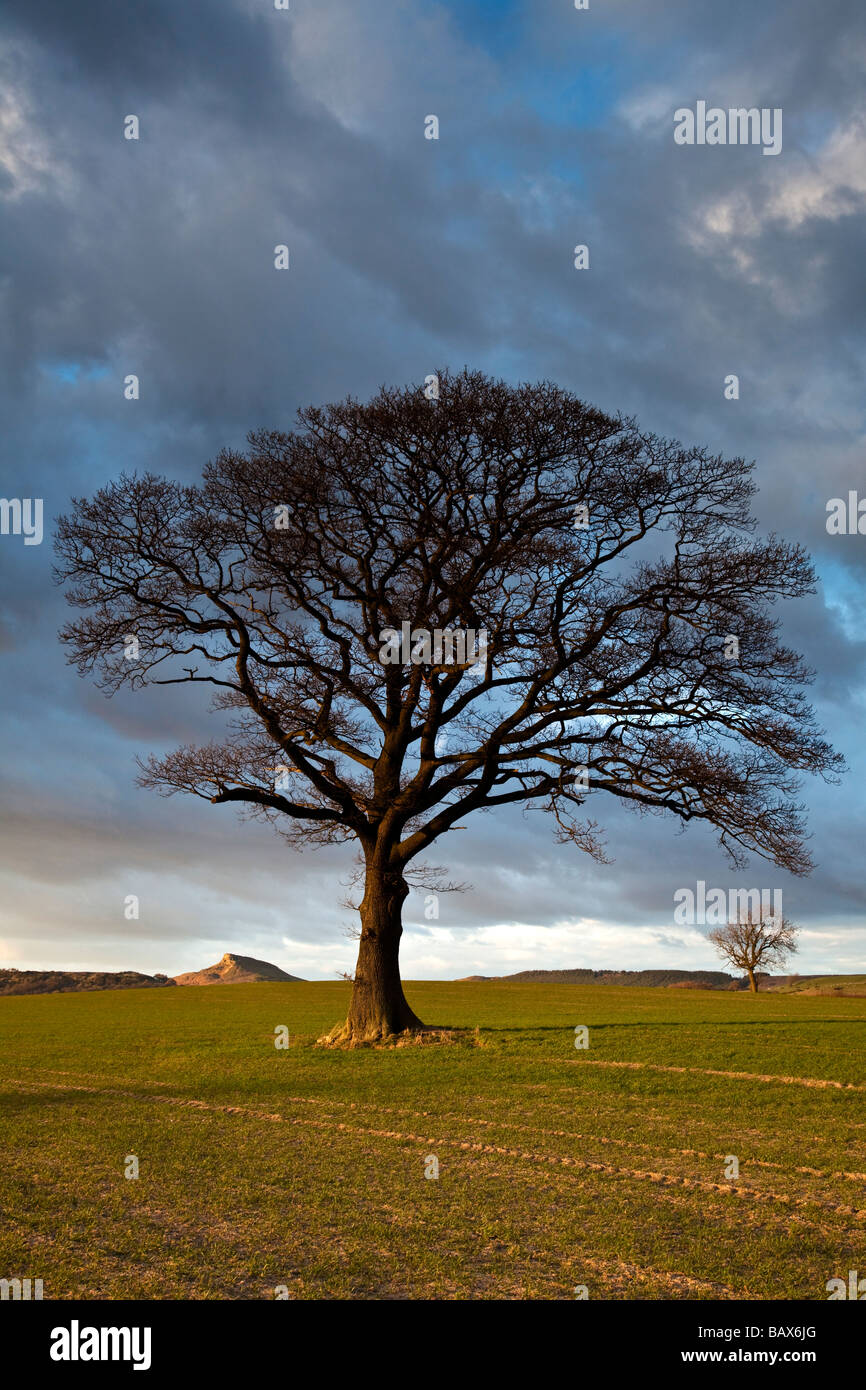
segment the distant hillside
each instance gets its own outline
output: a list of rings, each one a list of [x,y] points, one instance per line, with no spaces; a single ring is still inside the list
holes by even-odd
[[[227,952],[217,964],[196,972],[188,972],[174,977],[174,983],[181,986],[193,986],[259,982],[304,982],[298,977],[292,976],[271,963]]]
[[[774,977],[761,986],[771,992],[796,993],[811,995],[829,995],[853,997],[866,997],[866,974],[858,975],[823,975]]]
[[[476,975],[461,978],[457,983],[498,982],[598,985],[724,990],[744,990],[748,988],[748,980],[720,971],[650,970],[633,971],[572,969],[568,970],[526,970],[507,976],[491,977]],[[774,976],[758,972],[759,992],[816,994],[855,997],[866,997],[866,975],[784,975]]]
[[[173,986],[174,981],[165,976],[150,976],[136,972],[78,972],[18,970],[9,968],[0,970],[0,995],[50,994],[60,992],[89,992],[103,990],[132,989]]]
[[[502,977],[465,977],[462,982],[478,981],[488,978],[501,982],[567,983],[651,987],[664,987],[674,985],[690,984],[694,987],[710,989],[724,989],[744,987],[745,983],[724,972],[718,971],[653,970],[631,971],[572,969],[568,970],[528,970]]]

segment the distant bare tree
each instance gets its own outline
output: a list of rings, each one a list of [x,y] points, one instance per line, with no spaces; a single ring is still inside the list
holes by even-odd
[[[746,917],[715,928],[707,934],[721,958],[748,975],[750,991],[758,992],[758,973],[787,965],[788,958],[799,949],[795,934],[800,930],[784,918],[764,910],[750,911]]]
[[[59,521],[58,574],[83,614],[60,634],[81,674],[96,670],[106,692],[152,684],[205,683],[231,720],[227,736],[147,762],[142,785],[238,806],[281,825],[295,846],[357,840],[365,871],[360,940],[348,1019],[332,1040],[369,1041],[422,1026],[403,995],[398,962],[402,907],[424,851],[473,812],[523,804],[549,810],[559,839],[603,859],[597,823],[581,818],[587,796],[605,792],[632,808],[712,824],[736,864],[751,850],[799,874],[810,868],[796,791],[799,771],[834,777],[842,762],[816,730],[800,687],[812,673],[780,642],[768,605],[812,592],[815,577],[803,548],[776,538],[751,540],[749,466],[642,432],[632,420],[604,414],[549,383],[513,387],[474,372],[442,373],[434,400],[422,388],[384,389],[366,405],[353,400],[299,412],[296,432],[252,432],[247,453],[224,451],[205,470],[202,486],[184,486],[156,476],[121,477]],[[475,663],[429,637],[430,630],[488,635]]]

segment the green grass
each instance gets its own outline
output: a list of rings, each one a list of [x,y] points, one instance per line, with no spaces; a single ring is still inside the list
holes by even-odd
[[[345,1015],[349,987],[343,983],[269,984],[0,998],[0,1276],[43,1278],[45,1298],[269,1298],[284,1284],[292,1298],[571,1298],[582,1283],[592,1299],[826,1298],[826,1280],[866,1266],[866,999],[565,985],[423,983],[407,985],[407,998],[425,1022],[464,1031],[453,1044],[333,1052],[315,1047],[315,1038]],[[588,1051],[573,1047],[576,1023],[591,1030]],[[725,1155],[739,1157],[740,1179],[725,1179]],[[140,1159],[138,1180],[123,1177],[128,1153]],[[288,1050],[273,1047],[278,1024],[291,1031]],[[423,1177],[428,1154],[439,1158],[439,1180]]]

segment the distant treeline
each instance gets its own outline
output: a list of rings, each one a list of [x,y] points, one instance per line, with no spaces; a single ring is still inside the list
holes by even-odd
[[[112,989],[129,989],[174,986],[174,981],[162,975],[150,976],[133,971],[117,972],[78,972],[21,970],[5,968],[0,970],[0,995],[46,994],[61,992],[85,992]]]
[[[706,989],[728,989],[744,987],[748,983],[721,971],[693,971],[666,969],[630,971],[579,969],[564,970],[528,970],[497,978],[504,981],[554,983],[596,984],[645,987],[688,986]]]

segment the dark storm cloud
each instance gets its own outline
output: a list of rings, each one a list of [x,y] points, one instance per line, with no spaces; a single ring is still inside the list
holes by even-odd
[[[10,824],[10,956],[19,964],[67,939],[66,955],[128,964],[124,935],[113,927],[118,892],[137,877],[166,880],[141,933],[186,953],[209,935],[193,904],[201,900],[222,946],[325,941],[307,973],[328,973],[339,945],[342,856],[292,856],[263,826],[238,826],[229,812],[134,790],[134,755],[211,733],[195,692],[157,692],[107,703],[66,668],[53,636],[65,609],[48,576],[51,517],[122,470],[149,468],[193,480],[208,457],[255,426],[290,427],[296,406],[421,378],[438,363],[479,366],[512,378],[550,377],[603,407],[636,413],[644,426],[757,460],[759,523],[811,547],[823,580],[817,597],[789,607],[784,633],[816,669],[815,706],[853,768],[842,790],[807,786],[818,870],[808,882],[783,882],[802,919],[863,933],[860,855],[864,643],[860,629],[866,538],[828,536],[826,498],[866,484],[863,462],[863,239],[866,215],[861,98],[866,46],[863,8],[853,3],[696,6],[683,0],[609,1],[579,13],[554,0],[516,5],[339,2],[280,14],[263,2],[11,4],[3,6],[0,119],[0,394],[4,495],[45,497],[46,544],[28,551],[14,536],[0,539],[7,799],[18,810]],[[442,901],[440,923],[468,936],[492,923],[604,922],[621,961],[630,926],[669,939],[673,889],[701,877],[727,884],[730,875],[711,835],[609,807],[592,808],[608,829],[614,866],[595,866],[554,846],[543,815],[485,817],[432,856],[475,891]],[[784,153],[674,146],[673,111],[696,101],[784,107]],[[305,906],[299,921],[277,889],[286,875]],[[124,401],[121,380],[130,371],[141,376],[141,400]],[[292,270],[273,270],[275,244],[290,245]],[[574,244],[590,245],[591,270],[573,270]],[[785,877],[761,864],[745,880],[773,884]],[[423,140],[423,118],[440,115],[440,141]],[[740,401],[722,399],[727,373],[740,375]],[[140,116],[141,140],[123,140],[123,118]],[[435,940],[418,895],[409,918]]]

